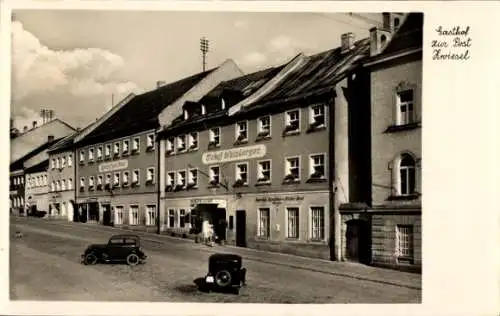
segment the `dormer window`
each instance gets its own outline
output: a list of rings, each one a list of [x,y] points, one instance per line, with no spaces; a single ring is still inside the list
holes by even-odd
[[[185,109],[184,108],[183,117],[184,115],[184,120],[187,120],[189,117],[188,111]]]
[[[155,135],[153,134],[148,134],[147,137],[147,150],[150,151],[154,149],[154,147]]]
[[[189,149],[192,150],[197,149],[198,147],[198,132],[193,132],[189,134]]]
[[[206,106],[202,104],[201,107],[201,114],[204,115],[206,114]]]
[[[178,151],[184,151],[186,148],[186,135],[179,135],[177,139],[177,147]]]
[[[171,137],[166,140],[166,154],[169,155],[174,153],[174,146],[175,138]]]
[[[248,139],[248,135],[247,122],[245,121],[243,122],[238,122],[236,125],[236,142],[239,143],[246,142]]]
[[[224,99],[222,97],[221,102],[221,108],[223,111],[226,107],[226,104]]]
[[[220,128],[218,127],[214,127],[216,128],[211,128],[209,132],[209,149],[212,148],[216,147],[220,145]]]
[[[285,114],[285,128],[284,133],[287,134],[291,134],[298,133],[300,130],[300,113],[298,109],[294,110],[288,111]]]

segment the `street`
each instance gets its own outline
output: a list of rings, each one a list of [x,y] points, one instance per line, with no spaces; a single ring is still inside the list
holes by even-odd
[[[89,243],[105,243],[112,234],[124,233],[122,229],[87,224],[31,218],[10,218],[10,296],[12,300],[111,301],[203,302],[276,303],[421,303],[421,275],[365,266],[353,263],[340,263],[269,253],[263,251],[225,246],[208,247],[189,240],[143,233],[137,233],[142,238],[142,246],[148,256],[148,263],[134,267],[118,264],[102,264],[87,266],[80,263],[80,255]],[[207,271],[208,257],[214,252],[237,253],[243,256],[243,264],[248,269],[247,284],[238,295],[198,291],[195,280],[204,276]],[[23,238],[15,238],[15,231],[22,232]]]

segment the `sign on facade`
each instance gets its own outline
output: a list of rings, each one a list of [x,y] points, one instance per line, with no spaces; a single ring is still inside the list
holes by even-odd
[[[99,164],[98,169],[100,173],[109,172],[120,170],[128,168],[128,160],[120,160],[116,161]]]
[[[190,200],[190,205],[191,207],[195,207],[199,204],[217,204],[217,207],[220,208],[225,208],[227,207],[227,203],[226,200],[218,199],[194,199]]]
[[[268,197],[264,196],[265,197],[256,197],[256,202],[266,202],[279,203],[285,201],[300,201],[304,200],[304,196],[272,196]]]
[[[241,160],[245,160],[259,158],[265,156],[266,152],[266,145],[255,145],[253,146],[249,146],[224,150],[209,152],[204,153],[202,157],[202,162],[205,164],[212,164],[229,162]]]

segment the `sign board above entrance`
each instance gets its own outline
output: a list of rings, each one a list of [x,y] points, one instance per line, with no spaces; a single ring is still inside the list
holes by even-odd
[[[128,167],[128,160],[119,160],[117,161],[110,162],[106,163],[103,163],[98,166],[99,173],[110,172],[125,169]]]
[[[202,157],[202,162],[205,164],[210,164],[221,163],[259,158],[265,156],[266,152],[266,145],[255,145],[253,146],[249,146],[224,150],[209,152],[205,152]]]

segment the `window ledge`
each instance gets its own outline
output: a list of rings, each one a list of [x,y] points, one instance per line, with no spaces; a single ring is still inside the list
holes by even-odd
[[[89,160],[88,163],[89,164],[94,164],[94,161],[93,160]]]
[[[271,185],[271,181],[260,181],[262,182],[258,182],[254,185],[257,186],[269,186]]]
[[[420,194],[416,193],[415,194],[405,195],[393,195],[388,197],[387,200],[391,201],[406,200],[414,200],[419,198],[420,196]]]
[[[327,181],[327,179],[325,178],[310,178],[305,182],[308,183],[323,183]]]
[[[248,139],[243,139],[245,140],[236,140],[233,145],[235,146],[248,144]]]
[[[306,133],[310,133],[317,132],[321,131],[326,130],[326,126],[325,125],[322,125],[318,126],[311,126],[307,129]]]
[[[272,139],[270,135],[267,135],[263,136],[258,136],[255,140],[255,142],[258,142],[270,140]]]
[[[414,264],[414,260],[413,257],[399,256],[398,255],[397,261],[398,263],[407,264]]]
[[[198,185],[196,184],[188,184],[188,187],[187,185],[186,190],[193,190],[198,189]]]
[[[291,131],[284,130],[282,134],[283,137],[294,136],[300,135],[300,130],[289,130]]]
[[[197,146],[195,147],[190,147],[188,150],[188,152],[193,152],[198,150],[200,148]]]
[[[131,155],[138,155],[139,154],[139,150],[133,150],[131,153]]]
[[[294,179],[292,180],[284,179],[282,182],[283,185],[289,185],[296,184],[300,184],[300,179]]]
[[[402,125],[392,125],[387,128],[384,132],[385,133],[391,133],[410,130],[416,129],[421,127],[421,122],[413,122],[415,123],[411,123]]]
[[[146,152],[153,152],[155,150],[154,146],[151,146],[146,148]]]
[[[233,188],[241,188],[248,187],[248,183],[240,183],[242,184],[235,183],[233,186]]]
[[[209,150],[219,148],[220,146],[220,144],[212,143],[208,145],[208,148]]]

